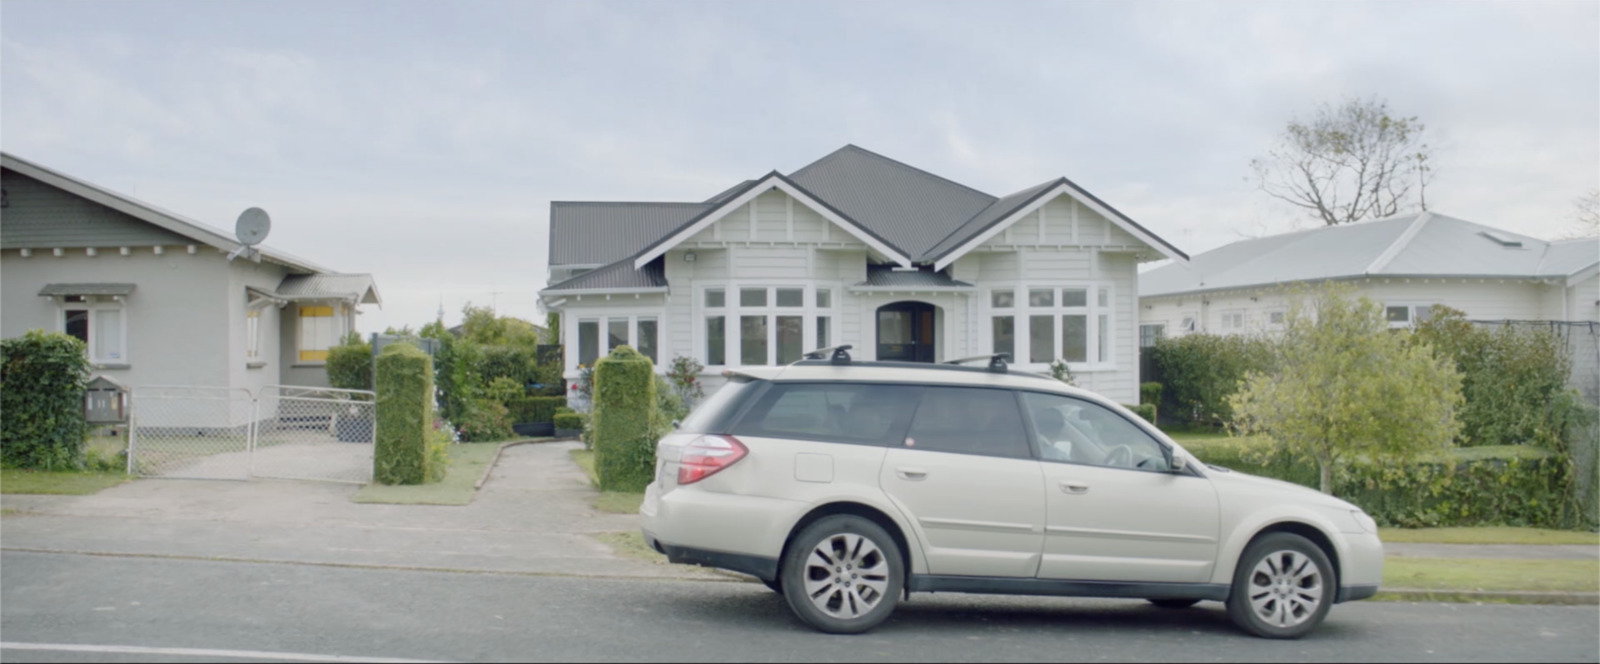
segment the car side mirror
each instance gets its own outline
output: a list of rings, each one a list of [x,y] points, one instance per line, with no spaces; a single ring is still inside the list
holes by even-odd
[[[1187,460],[1186,455],[1173,450],[1169,463],[1169,472],[1174,473],[1182,473],[1186,470]]]

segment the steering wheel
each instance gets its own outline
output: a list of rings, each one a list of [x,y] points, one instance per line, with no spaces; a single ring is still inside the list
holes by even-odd
[[[1133,462],[1132,449],[1125,445],[1117,445],[1108,452],[1104,460],[1104,465],[1116,467],[1133,467]]]

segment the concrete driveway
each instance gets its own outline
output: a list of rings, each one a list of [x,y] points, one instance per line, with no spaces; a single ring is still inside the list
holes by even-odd
[[[610,577],[730,579],[708,570],[620,557],[589,534],[637,529],[637,516],[598,513],[589,506],[596,492],[567,453],[579,443],[520,444],[506,449],[473,503],[466,506],[406,506],[351,503],[354,485],[280,480],[229,481],[142,479],[88,496],[4,495],[0,504],[13,512],[4,517],[0,540],[4,549],[406,568]]]

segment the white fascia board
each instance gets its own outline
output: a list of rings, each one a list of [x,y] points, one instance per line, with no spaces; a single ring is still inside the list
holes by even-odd
[[[1387,267],[1410,243],[1421,231],[1425,225],[1432,217],[1431,213],[1425,211],[1420,213],[1398,238],[1365,269],[1365,274],[1374,275],[1379,273]]]
[[[975,286],[960,287],[956,286],[944,286],[940,287],[932,286],[852,286],[846,289],[853,293],[873,293],[882,292],[905,293],[911,294],[916,293],[968,293],[977,291]]]
[[[571,290],[545,291],[541,292],[541,296],[558,296],[564,298],[568,296],[591,295],[638,294],[663,294],[669,292],[669,287],[661,287],[637,288],[604,288]]]
[[[1567,287],[1573,287],[1586,280],[1593,277],[1597,274],[1600,274],[1600,263],[1594,263],[1585,268],[1578,270],[1567,278],[1566,283]]]
[[[1064,181],[1037,198],[1031,203],[1019,209],[937,261],[934,266],[935,271],[941,270],[1038,209],[1063,194],[1094,211],[1168,258],[1182,262],[1189,262],[1186,257],[1173,251],[1169,247],[1138,227],[1129,223],[1120,215],[1084,195]]]
[[[785,182],[776,175],[769,175],[743,194],[724,203],[694,224],[673,235],[666,241],[635,259],[634,268],[640,269],[653,260],[722,219],[728,214],[768,191],[775,189],[783,192],[806,206],[891,260],[905,267],[911,267],[910,259],[808,195]]]

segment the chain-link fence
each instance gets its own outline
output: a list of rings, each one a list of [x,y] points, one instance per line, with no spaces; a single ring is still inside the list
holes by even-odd
[[[1508,327],[1520,330],[1549,330],[1564,341],[1572,365],[1566,386],[1578,391],[1592,414],[1600,412],[1600,323],[1581,321],[1472,321],[1477,325],[1496,331]],[[1575,487],[1580,504],[1587,510],[1585,517],[1589,524],[1600,523],[1600,420],[1591,419],[1588,429],[1569,439],[1577,472]]]
[[[373,392],[269,385],[256,397],[245,389],[139,386],[132,391],[128,472],[147,477],[244,480],[253,477],[265,477],[363,483],[371,479],[375,429],[375,405]]]

